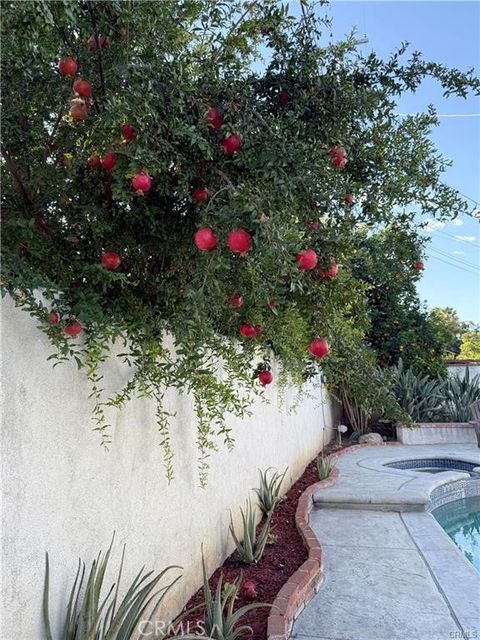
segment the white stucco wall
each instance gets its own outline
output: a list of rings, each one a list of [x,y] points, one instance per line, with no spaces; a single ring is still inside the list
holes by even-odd
[[[480,363],[477,361],[472,361],[467,364],[463,361],[459,362],[449,362],[447,365],[447,371],[449,376],[457,376],[461,378],[464,378],[467,368],[469,369],[470,379],[479,374],[480,374]]]
[[[169,613],[178,610],[201,583],[200,546],[203,542],[208,565],[212,571],[234,548],[228,534],[229,508],[236,514],[254,486],[258,486],[258,469],[274,466],[282,471],[288,464],[288,485],[298,478],[306,464],[329,438],[332,431],[322,431],[325,422],[331,426],[332,408],[317,387],[315,397],[304,401],[291,416],[286,409],[296,396],[293,392],[286,393],[286,406],[280,406],[275,384],[265,392],[270,404],[260,401],[255,404],[252,417],[242,421],[230,419],[237,445],[231,453],[223,449],[211,456],[208,488],[200,489],[196,467],[195,425],[190,399],[171,393],[166,402],[178,414],[172,425],[175,479],[169,487],[165,479],[151,403],[134,399],[122,412],[112,413],[114,440],[108,453],[101,449],[98,437],[91,429],[88,383],[72,363],[53,367],[46,357],[53,351],[45,336],[36,328],[36,321],[7,301],[2,306],[3,396],[2,423],[2,583],[0,639],[5,640],[36,640],[41,638],[41,607],[45,551],[49,550],[51,567],[51,619],[57,630],[62,619],[79,557],[89,563],[100,549],[107,549],[113,530],[117,533],[111,570],[116,569],[122,543],[127,543],[126,578],[132,578],[142,565],[157,571],[172,563],[183,565],[183,577],[168,602]],[[116,360],[107,366],[107,378],[115,388],[129,373]]]

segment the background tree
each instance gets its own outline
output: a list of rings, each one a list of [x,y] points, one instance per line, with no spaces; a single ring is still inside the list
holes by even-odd
[[[461,334],[461,346],[459,356],[460,359],[469,359],[480,360],[480,325],[471,325],[469,330]]]
[[[305,2],[300,20],[289,15],[287,8],[271,0],[219,3],[215,0],[38,2],[2,3],[3,176],[3,287],[19,305],[39,320],[60,361],[73,358],[91,379],[95,422],[105,445],[110,440],[104,405],[121,406],[132,394],[153,397],[158,403],[158,424],[169,476],[172,454],[162,396],[169,386],[193,393],[198,421],[199,470],[204,478],[206,460],[218,437],[232,445],[226,419],[229,411],[241,416],[248,408],[252,393],[258,393],[274,355],[279,363],[281,381],[301,383],[317,366],[308,348],[314,338],[329,339],[331,350],[347,361],[350,347],[342,338],[363,304],[363,286],[350,273],[352,239],[359,227],[404,222],[393,212],[416,203],[428,216],[449,217],[467,209],[463,200],[440,180],[446,164],[428,137],[437,120],[434,112],[405,117],[395,115],[395,98],[403,91],[415,90],[425,76],[438,78],[446,94],[465,96],[480,85],[471,74],[424,61],[416,52],[407,60],[405,46],[384,62],[373,53],[362,58],[353,40],[329,45],[311,7]],[[114,341],[124,341],[122,358],[133,365],[131,382],[113,398],[102,397],[100,367]],[[316,260],[323,271],[333,268],[332,260],[343,265],[338,276],[329,277],[312,267]]]

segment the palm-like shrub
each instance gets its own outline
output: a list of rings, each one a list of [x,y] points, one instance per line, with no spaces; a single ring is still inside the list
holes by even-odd
[[[432,378],[428,375],[422,376],[416,375],[412,368],[405,369],[401,360],[399,364],[391,369],[391,373],[393,382],[393,389],[396,397],[399,404],[412,419],[416,422],[432,422],[446,419],[446,412],[444,404],[443,380],[436,378]]]
[[[288,468],[281,474],[277,471],[273,470],[269,477],[269,472],[272,468],[268,468],[265,472],[260,471],[260,487],[253,490],[257,493],[259,505],[263,513],[267,516],[273,513],[275,508],[282,498],[280,490]]]
[[[113,541],[104,556],[100,553],[97,559],[93,561],[85,584],[86,568],[85,563],[79,560],[78,570],[71,590],[64,625],[58,640],[129,640],[134,637],[139,623],[146,620],[143,617],[149,611],[147,621],[151,621],[166,594],[180,578],[180,575],[165,586],[159,588],[159,584],[169,570],[181,568],[171,565],[156,575],[153,571],[145,573],[143,567],[139,572],[129,587],[124,597],[119,601],[119,589],[122,576],[125,552],[124,548],[116,583],[111,586],[106,595],[102,599],[102,592]],[[49,607],[49,583],[50,579],[49,558],[47,552],[43,600],[44,640],[53,640],[50,622]]]
[[[262,556],[265,548],[270,530],[270,525],[271,515],[266,518],[259,536],[257,538],[255,511],[252,507],[251,501],[248,499],[245,511],[241,508],[243,534],[241,538],[238,537],[235,531],[232,518],[230,524],[230,531],[235,543],[238,554],[242,562],[248,564],[252,564],[258,562]]]
[[[448,416],[448,420],[456,422],[466,422],[472,419],[471,406],[475,401],[480,399],[480,374],[471,378],[468,366],[463,379],[457,375],[448,378],[443,385],[443,391],[446,411]]]
[[[333,470],[335,466],[336,461],[331,459],[329,456],[319,455],[316,459],[316,464],[319,480],[323,480],[329,477]]]

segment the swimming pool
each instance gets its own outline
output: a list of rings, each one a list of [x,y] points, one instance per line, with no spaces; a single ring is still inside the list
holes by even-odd
[[[480,495],[474,495],[449,502],[432,510],[432,514],[440,525],[470,562],[480,571]]]

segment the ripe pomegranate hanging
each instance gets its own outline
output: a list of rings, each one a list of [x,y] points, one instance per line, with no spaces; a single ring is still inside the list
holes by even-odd
[[[92,154],[89,159],[88,162],[89,166],[94,169],[98,168],[102,166],[102,162],[100,156],[97,154]]]
[[[134,128],[134,127],[127,123],[122,126],[122,135],[126,142],[130,142],[136,139],[136,132]]]
[[[332,260],[328,269],[323,269],[319,268],[318,271],[321,278],[325,280],[329,280],[337,276],[338,272],[338,266],[334,260]]]
[[[353,195],[354,194],[349,193],[347,194],[346,194],[344,199],[346,204],[351,206],[355,203],[355,199]]]
[[[76,337],[82,332],[83,328],[83,326],[77,321],[73,321],[75,322],[71,322],[64,327],[64,333],[71,337],[75,338]]]
[[[210,126],[216,130],[219,130],[223,124],[223,119],[219,112],[213,107],[208,107],[206,117],[207,117],[207,121]]]
[[[250,250],[251,246],[252,239],[250,234],[244,230],[240,229],[229,233],[227,240],[227,244],[232,252],[237,253],[244,254]]]
[[[110,38],[107,36],[99,34],[98,37],[98,48],[102,49],[110,47]],[[91,51],[95,51],[97,48],[97,40],[94,34],[87,40],[86,47]]]
[[[101,263],[106,269],[110,270],[114,270],[118,269],[121,263],[121,258],[117,253],[113,252],[104,252],[101,258]]]
[[[223,149],[226,154],[231,156],[235,154],[239,150],[241,146],[241,141],[240,137],[236,134],[230,134],[225,137],[221,144]]]
[[[68,58],[61,59],[58,64],[59,72],[66,77],[70,77],[74,76],[78,68],[77,62],[71,57],[66,57]]]
[[[423,271],[424,269],[424,263],[421,261],[416,261],[415,264],[415,269],[418,271]]]
[[[106,152],[102,160],[102,168],[109,172],[113,171],[116,165],[117,157],[115,152],[111,150],[111,151]]]
[[[52,310],[49,313],[49,319],[51,324],[54,325],[58,324],[60,321],[60,316],[56,311]]]
[[[329,351],[329,347],[328,343],[325,339],[317,337],[310,343],[309,348],[309,352],[318,359],[321,359],[328,355]]]
[[[208,227],[204,227],[197,230],[195,234],[194,239],[195,244],[199,250],[204,251],[208,251],[213,250],[216,246],[218,241],[217,237],[212,229]]]
[[[87,107],[85,103],[82,99],[74,99],[71,103],[70,109],[69,111],[70,115],[75,123],[83,122],[87,116]]]
[[[258,379],[262,386],[265,386],[273,382],[273,374],[268,370],[261,370],[258,374]]]
[[[151,179],[147,172],[142,171],[136,174],[132,177],[132,186],[138,195],[142,195],[151,188]]]
[[[318,259],[316,253],[311,249],[307,249],[295,255],[299,269],[303,271],[308,270],[314,269],[317,264]]]
[[[86,80],[77,79],[73,84],[73,91],[81,97],[89,97],[92,93],[92,89],[90,84]]]
[[[289,92],[285,90],[281,90],[278,97],[279,101],[281,104],[285,104],[289,102],[290,98]]]
[[[239,308],[243,306],[244,302],[243,296],[242,295],[237,293],[231,296],[228,301],[230,307],[233,308]]]
[[[209,196],[208,191],[205,189],[199,188],[194,191],[192,195],[192,198],[195,202],[200,203],[204,203],[208,200]]]
[[[261,327],[257,325],[248,324],[240,325],[239,332],[244,337],[252,338],[257,337],[261,335],[262,331]]]
[[[255,582],[254,582],[250,580],[246,580],[243,585],[242,588],[242,594],[247,598],[251,600],[255,599],[258,595],[256,586]]]
[[[341,169],[345,168],[347,161],[347,153],[345,149],[341,146],[333,146],[329,151],[331,161],[333,165]]]

